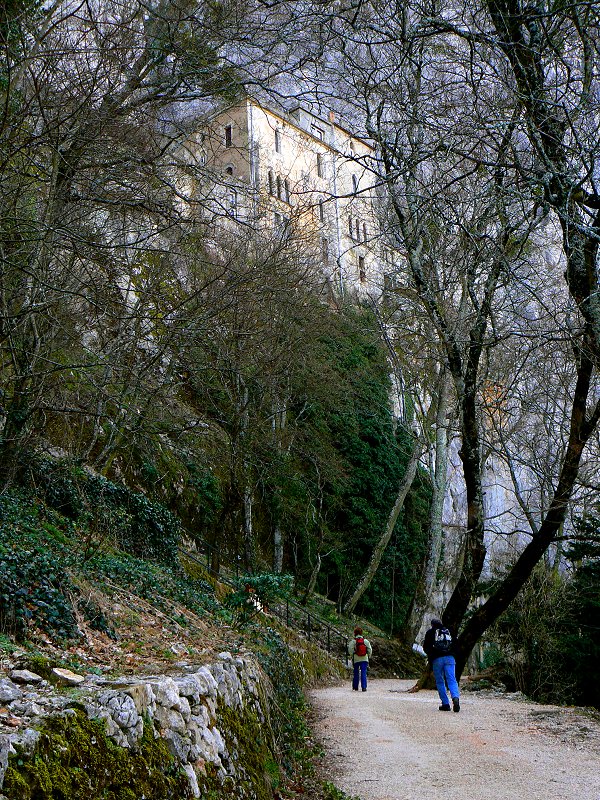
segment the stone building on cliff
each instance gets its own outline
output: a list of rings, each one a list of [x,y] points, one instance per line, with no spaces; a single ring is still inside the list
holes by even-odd
[[[198,168],[198,180],[189,172],[182,193],[190,197],[202,196],[204,209],[209,205],[215,226],[259,231],[280,237],[296,237],[309,247],[331,292],[338,297],[347,294],[380,297],[400,257],[382,233],[381,209],[374,166],[375,152],[373,146],[338,123],[332,113],[325,120],[299,106],[286,110],[274,110],[248,96],[241,101],[216,113],[207,125],[189,135],[185,145],[186,161]]]

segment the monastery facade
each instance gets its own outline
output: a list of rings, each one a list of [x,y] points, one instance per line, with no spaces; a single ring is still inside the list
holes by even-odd
[[[373,146],[338,124],[331,113],[326,121],[299,107],[286,111],[274,111],[249,97],[239,103],[219,112],[203,130],[189,139],[185,147],[193,159],[214,176],[212,196],[214,215],[228,218],[234,224],[261,228],[279,236],[295,236],[310,241],[324,275],[335,293],[342,296],[348,292],[379,297],[399,255],[384,240],[380,222]]]

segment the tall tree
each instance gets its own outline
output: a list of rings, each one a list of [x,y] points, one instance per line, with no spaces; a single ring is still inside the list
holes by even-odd
[[[497,404],[494,370],[505,342],[530,335],[531,315],[544,315],[546,286],[535,277],[536,228],[551,237],[552,219],[543,214],[552,210],[563,231],[562,245],[567,281],[561,304],[551,319],[542,353],[556,336],[569,342],[570,397],[562,398],[560,426],[567,431],[546,505],[539,491],[530,493],[528,512],[541,520],[520,555],[486,603],[477,608],[462,628],[460,670],[477,639],[507,606],[560,531],[575,488],[583,452],[599,420],[595,389],[597,341],[597,257],[598,237],[594,164],[598,140],[592,133],[598,95],[593,76],[597,55],[591,31],[597,29],[597,13],[586,4],[565,10],[507,2],[474,8],[449,4],[443,8],[412,2],[399,15],[389,14],[380,3],[363,4],[352,17],[339,20],[344,79],[337,86],[349,85],[348,103],[366,119],[366,131],[377,141],[381,154],[381,177],[395,216],[394,234],[405,253],[408,279],[429,317],[454,385],[461,441],[460,451],[466,494],[466,527],[461,574],[443,615],[446,622],[458,628],[477,592],[486,557],[486,537],[489,531],[483,488],[484,458],[492,433],[485,420],[485,408]],[[555,446],[551,433],[545,448]]]

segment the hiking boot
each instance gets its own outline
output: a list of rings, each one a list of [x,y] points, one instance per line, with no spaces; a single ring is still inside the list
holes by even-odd
[[[444,704],[439,706],[439,710],[442,711],[450,711],[451,709],[451,708],[449,704]]]
[[[458,697],[457,697],[452,698],[453,711],[457,714],[460,710],[460,704],[459,699]]]

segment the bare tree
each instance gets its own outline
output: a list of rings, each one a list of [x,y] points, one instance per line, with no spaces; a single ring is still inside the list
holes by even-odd
[[[442,9],[411,2],[395,17],[377,3],[363,5],[350,20],[339,21],[344,83],[352,87],[347,100],[366,121],[366,129],[381,149],[381,175],[395,215],[395,235],[406,256],[408,279],[429,317],[455,387],[466,498],[466,531],[461,572],[443,616],[447,623],[459,628],[478,587],[485,561],[488,528],[483,488],[486,444],[493,435],[484,418],[504,342],[527,334],[527,318],[515,317],[515,304],[532,296],[543,308],[545,286],[533,279],[531,255],[537,244],[531,233],[538,228],[551,235],[542,210],[553,208],[563,230],[562,252],[567,269],[567,292],[554,318],[555,329],[546,331],[545,349],[552,347],[552,336],[570,342],[571,352],[564,351],[571,397],[560,405],[560,429],[565,431],[565,445],[556,464],[547,505],[542,506],[539,493],[529,498],[529,513],[541,514],[541,522],[497,591],[469,617],[461,633],[460,670],[476,641],[510,602],[559,532],[574,492],[584,448],[597,425],[596,370],[597,223],[594,163],[597,141],[591,134],[596,106],[593,79],[596,48],[588,32],[597,29],[597,21],[587,5],[559,13],[507,2],[473,10],[452,5]],[[554,43],[566,34],[568,55]],[[551,435],[544,444],[549,451],[555,444]],[[493,22],[497,38],[488,34]]]

